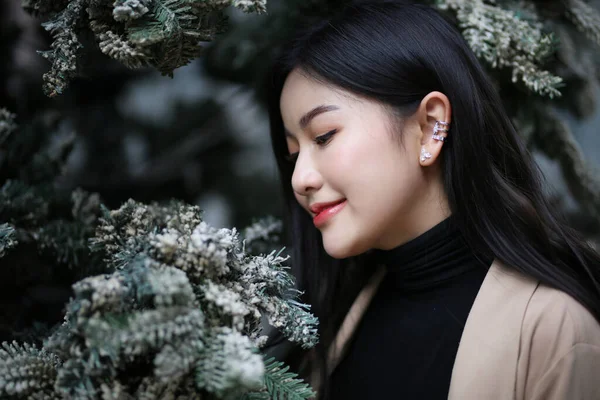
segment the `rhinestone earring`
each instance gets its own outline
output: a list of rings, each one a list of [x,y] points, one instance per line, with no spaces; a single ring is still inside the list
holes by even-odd
[[[432,137],[435,141],[436,140],[443,142],[446,140],[446,137],[439,135],[438,136],[438,132],[443,132],[447,133],[449,132],[448,127],[449,127],[449,123],[442,121],[436,120]]]
[[[425,161],[426,159],[430,159],[432,157],[431,153],[427,152],[424,147],[421,148],[420,161]]]

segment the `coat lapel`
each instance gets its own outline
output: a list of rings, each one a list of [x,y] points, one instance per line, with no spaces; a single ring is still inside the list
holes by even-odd
[[[468,317],[460,342],[452,373],[449,400],[515,399],[516,376],[522,322],[529,300],[537,286],[537,282],[506,266],[496,258],[485,277]]]

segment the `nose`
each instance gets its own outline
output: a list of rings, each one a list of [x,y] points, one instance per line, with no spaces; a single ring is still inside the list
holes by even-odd
[[[315,167],[309,153],[307,151],[304,156],[301,152],[296,161],[294,171],[292,177],[292,189],[299,195],[305,196],[320,189],[323,184],[323,179],[321,175]]]

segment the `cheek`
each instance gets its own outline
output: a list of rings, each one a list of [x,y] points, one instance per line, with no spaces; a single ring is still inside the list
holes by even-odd
[[[422,178],[418,160],[411,160],[409,156],[398,144],[390,141],[374,140],[365,142],[353,147],[346,148],[337,156],[337,165],[341,171],[345,171],[344,175],[339,177],[339,181],[344,185],[345,194],[356,207],[356,212],[360,214],[368,214],[371,218],[380,213],[382,218],[389,212],[394,212],[399,207],[403,207],[418,190]]]
[[[344,185],[345,190],[355,189],[361,192],[379,187],[387,187],[391,184],[398,186],[399,182],[414,172],[414,167],[401,148],[395,143],[380,137],[375,137],[346,143],[345,146],[340,146],[328,160],[328,170],[337,182]]]

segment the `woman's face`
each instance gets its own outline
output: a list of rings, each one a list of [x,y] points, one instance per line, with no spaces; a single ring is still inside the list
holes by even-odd
[[[393,132],[399,130],[398,122],[381,104],[323,84],[306,76],[296,68],[287,78],[280,99],[280,107],[287,138],[289,154],[297,153],[291,184],[298,202],[313,218],[316,228],[321,231],[325,250],[331,257],[342,258],[357,255],[373,248],[388,249],[395,247],[419,235],[433,225],[428,207],[438,200],[439,193],[433,191],[432,179],[419,162],[422,134],[419,123],[411,117],[402,122],[403,147]]]

